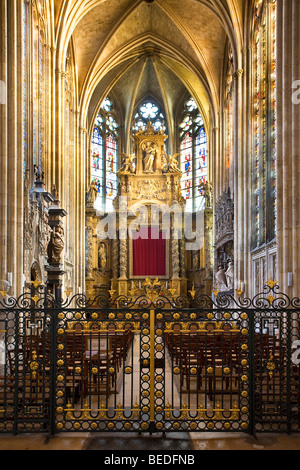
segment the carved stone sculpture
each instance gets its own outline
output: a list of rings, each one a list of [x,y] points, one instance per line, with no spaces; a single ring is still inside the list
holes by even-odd
[[[229,290],[233,289],[234,285],[234,266],[232,261],[230,261],[228,265],[228,268],[225,274],[226,276],[226,278],[227,286]]]
[[[151,142],[145,142],[147,143],[143,144],[142,148],[145,153],[145,155],[143,159],[144,167],[144,172],[151,173],[155,172],[154,171],[154,162],[156,154],[156,150],[155,145]]]
[[[122,153],[121,156],[121,167],[118,173],[134,173],[135,171],[134,161],[136,157],[134,156],[136,155],[128,155],[124,153]]]
[[[98,193],[98,189],[95,183],[93,182],[92,182],[89,187],[87,193],[87,203],[88,207],[93,207],[95,202],[97,198]]]
[[[104,273],[107,267],[107,258],[106,247],[104,243],[102,243],[99,245],[98,256],[98,266],[101,273]]]
[[[65,244],[64,241],[64,229],[60,226],[56,226],[58,227],[55,227],[53,232],[50,246],[51,250],[51,261],[57,263],[61,262],[61,256],[64,249]]]
[[[216,281],[216,287],[218,291],[225,291],[227,290],[226,277],[224,268],[221,266],[219,266],[218,272],[217,272],[215,277]]]

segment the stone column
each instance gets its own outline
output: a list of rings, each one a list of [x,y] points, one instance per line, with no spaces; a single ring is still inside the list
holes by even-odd
[[[0,47],[0,78],[1,82],[0,111],[0,194],[0,279],[5,279],[7,275],[7,236],[8,232],[7,227],[7,90],[8,86],[7,77],[7,0],[0,0],[0,22],[1,26]]]
[[[244,117],[243,94],[243,78],[244,72],[242,69],[238,69],[233,75],[233,79],[235,80],[234,89],[234,94],[235,98],[234,103],[234,113],[235,117],[234,128],[235,135],[234,142],[234,186],[233,190],[234,194],[234,256],[235,288],[239,281],[244,275],[244,258],[245,254],[244,247],[244,237],[245,233],[244,226],[244,199],[245,197],[243,185],[244,164],[243,143],[243,129]]]

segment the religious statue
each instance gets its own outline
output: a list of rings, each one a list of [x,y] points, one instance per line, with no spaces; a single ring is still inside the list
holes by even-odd
[[[93,207],[98,195],[98,190],[97,186],[94,181],[90,184],[90,185],[87,192],[87,204],[89,207]]]
[[[226,276],[227,286],[229,290],[233,289],[234,285],[234,266],[232,261],[229,261],[228,266],[228,268],[225,274]]]
[[[145,155],[143,160],[144,166],[144,172],[151,173],[155,172],[154,171],[154,162],[156,154],[156,150],[155,145],[151,142],[146,142],[142,147],[143,151],[145,151]]]
[[[65,244],[64,241],[64,229],[60,226],[56,226],[58,227],[54,227],[54,230],[52,234],[52,240],[50,245],[51,253],[50,252],[52,262],[60,262],[61,260],[61,255],[64,249]]]
[[[202,182],[199,186],[199,190],[203,190],[205,194],[206,208],[211,208],[212,206],[212,185],[207,181],[206,183]]]
[[[216,287],[218,291],[226,291],[227,289],[226,278],[225,271],[223,267],[224,266],[219,266],[218,272],[217,272],[215,277],[216,281]]]
[[[179,154],[172,155],[170,155],[168,156],[169,170],[171,172],[180,172],[178,165],[177,156],[181,155]]]
[[[102,242],[99,246],[98,255],[98,266],[100,271],[103,272],[104,272],[107,266],[107,261],[106,248],[104,244]]]
[[[206,206],[207,208],[211,208],[212,206],[212,185],[207,181],[205,184],[205,192]]]
[[[122,153],[121,156],[121,167],[118,173],[133,173],[135,172],[134,161],[136,157],[134,156],[136,155],[128,155],[124,153]]]

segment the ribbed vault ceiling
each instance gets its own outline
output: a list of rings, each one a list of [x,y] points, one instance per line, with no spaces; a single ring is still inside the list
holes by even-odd
[[[66,48],[72,42],[76,65],[80,108],[85,114],[86,124],[90,125],[104,96],[111,91],[118,102],[126,121],[130,118],[137,103],[148,95],[155,96],[164,106],[168,119],[171,123],[179,103],[187,89],[192,94],[200,107],[207,124],[211,123],[211,114],[217,113],[227,36],[237,35],[242,11],[242,0],[101,0],[91,0],[73,1],[55,0],[57,27],[61,44]]]

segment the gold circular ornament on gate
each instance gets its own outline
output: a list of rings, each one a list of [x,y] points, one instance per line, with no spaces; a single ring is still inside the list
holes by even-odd
[[[62,391],[58,391],[57,393],[57,397],[59,398],[63,397],[64,393]]]
[[[159,406],[156,408],[156,412],[158,413],[161,413],[163,410],[161,406]]]
[[[114,313],[110,313],[108,316],[109,319],[111,320],[115,318],[115,314]]]
[[[214,317],[215,316],[211,313],[208,313],[207,316],[208,319],[213,319]]]
[[[173,425],[173,427],[176,431],[177,430],[180,428],[180,424],[177,422],[176,421]]]
[[[60,330],[59,328],[57,332],[58,334],[59,335],[63,335],[64,333],[64,331],[61,327]]]
[[[97,428],[97,423],[92,423],[91,425],[91,429],[96,430]]]
[[[195,368],[191,368],[190,371],[191,374],[194,375],[197,373],[197,369]]]
[[[143,406],[142,408],[142,412],[145,413],[147,413],[149,410],[148,406]]]
[[[142,335],[146,335],[145,336],[149,334],[149,329],[145,329],[147,328],[143,329],[142,333],[144,334]]]
[[[162,382],[163,378],[161,375],[157,375],[156,377],[156,381],[158,382]]]
[[[149,314],[148,313],[144,313],[142,316],[144,320],[148,319],[149,318]]]
[[[195,313],[191,313],[190,316],[191,319],[194,320],[198,317],[197,316]]]
[[[213,367],[208,367],[207,370],[208,375],[209,374],[213,374],[214,370]]]
[[[91,371],[93,375],[94,374],[97,374],[98,373],[98,369],[95,367],[93,367]]]
[[[160,422],[158,423],[156,423],[156,428],[160,430],[163,428],[163,424]]]
[[[246,366],[248,363],[247,359],[243,359],[241,362],[242,367],[243,366]]]
[[[160,320],[163,319],[163,315],[160,313],[158,313],[156,317],[159,321]]]
[[[214,424],[210,422],[210,424],[209,422],[207,426],[208,428],[209,429],[213,429],[214,428]]]
[[[248,316],[246,313],[242,313],[241,316],[242,319],[245,320],[249,317]]]
[[[247,413],[248,412],[248,408],[245,406],[241,408],[241,412],[243,413]]]
[[[57,427],[56,425],[57,429],[63,429],[63,424],[61,423],[57,423]]]
[[[57,361],[57,365],[59,366],[63,366],[64,365],[64,361],[60,359],[60,360]]]
[[[82,372],[81,367],[76,367],[75,370],[76,375],[77,374],[81,374],[81,370]]]
[[[75,424],[74,422],[74,427],[75,429],[79,429],[80,427],[80,423],[76,422]]]
[[[228,430],[229,429],[231,428],[231,424],[227,422],[224,424],[224,428]]]
[[[223,370],[225,374],[229,374],[230,372],[230,368],[229,367],[225,367]]]
[[[93,313],[92,316],[93,319],[97,319],[98,318],[98,314],[97,313]]]
[[[143,391],[142,394],[143,397],[146,398],[149,396],[149,392],[147,391]]]
[[[244,327],[241,331],[242,335],[247,335],[248,334],[248,330],[245,328]]]
[[[127,313],[125,316],[126,319],[128,320],[132,318],[132,314],[131,313]]]
[[[61,382],[65,379],[64,378],[62,375],[59,375],[57,378],[58,381]]]
[[[128,430],[131,428],[131,424],[128,422],[127,421],[124,425],[124,428]]]
[[[63,413],[63,408],[62,407],[58,407],[56,411],[58,412],[56,413]]]
[[[156,393],[155,394],[157,398],[161,398],[162,396],[163,395],[161,391],[156,391]]]
[[[63,313],[59,313],[58,316],[59,319],[64,319],[64,314]]]
[[[145,351],[149,350],[149,345],[148,344],[144,344],[142,347],[143,350]]]
[[[157,335],[160,336],[162,335],[162,330],[161,329],[157,329],[156,332]]]
[[[146,367],[144,368],[149,367],[149,360],[145,359],[143,361],[143,367]]]
[[[148,429],[149,425],[147,424],[149,423],[143,422],[141,426],[143,430],[144,430]]]
[[[75,315],[75,319],[79,320],[80,318],[81,320],[81,313],[76,313]]]
[[[248,423],[244,422],[241,424],[241,428],[243,429],[247,429],[248,427]]]
[[[248,376],[247,375],[243,375],[241,378],[242,381],[245,382],[248,380]]]
[[[174,319],[176,320],[180,319],[180,314],[179,313],[175,313],[173,316]]]
[[[110,370],[108,370],[110,374],[114,374],[115,370],[112,366],[111,368],[108,369]]]
[[[149,380],[149,376],[147,375],[143,375],[142,378],[143,381],[148,382]]]
[[[163,347],[162,345],[157,345],[156,348],[157,351],[162,351]]]
[[[241,349],[245,351],[245,350],[249,349],[248,348],[247,344],[242,344]]]
[[[248,396],[248,392],[246,391],[242,391],[241,395],[244,399],[245,398]]]
[[[178,375],[180,372],[180,368],[178,367],[174,367],[173,371],[174,373],[174,374]]]
[[[197,429],[197,423],[193,422],[190,424],[190,428],[193,430]]]
[[[109,430],[110,429],[113,429],[114,427],[114,423],[110,422],[109,422],[107,426]]]
[[[126,367],[124,371],[125,371],[126,374],[131,374],[132,372],[132,367],[128,366],[129,367]]]
[[[58,350],[60,350],[60,351],[64,349],[64,345],[63,344],[59,344],[58,346]]]

